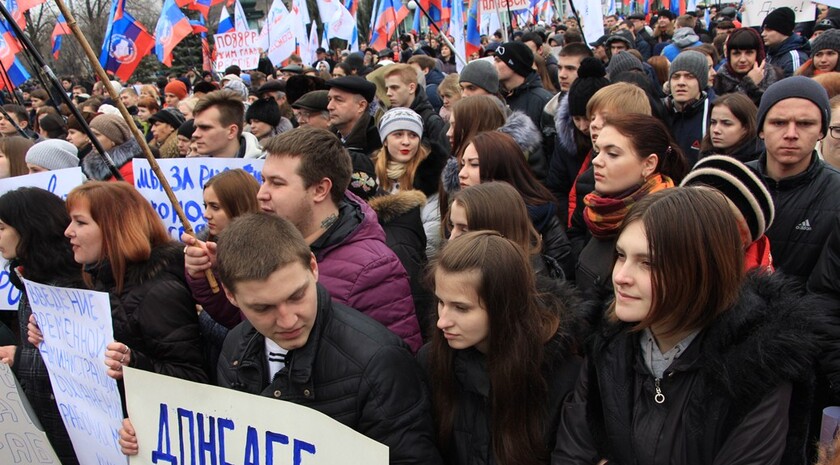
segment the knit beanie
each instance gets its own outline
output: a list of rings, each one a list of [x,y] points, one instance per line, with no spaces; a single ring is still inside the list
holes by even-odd
[[[822,118],[821,133],[827,134],[830,117],[830,105],[826,89],[814,80],[804,76],[793,76],[778,81],[768,87],[762,96],[757,115],[757,128],[762,131],[764,121],[769,110],[776,104],[783,100],[791,98],[801,98],[811,101],[819,108]]]
[[[157,112],[150,117],[149,120],[152,124],[157,121],[170,125],[173,129],[178,129],[185,120],[184,116],[178,109],[169,107],[171,108],[165,108]]]
[[[79,164],[78,151],[76,147],[68,141],[59,139],[47,139],[33,145],[26,153],[25,159],[26,163],[39,166],[51,171],[60,169],[77,167]]]
[[[586,106],[593,95],[600,89],[609,85],[609,80],[605,78],[606,72],[602,63],[599,59],[592,57],[587,57],[582,60],[578,69],[578,77],[571,85],[569,89],[568,96],[569,108],[571,116],[586,116]]]
[[[795,25],[795,13],[791,8],[785,7],[776,8],[767,15],[762,25],[762,29],[766,28],[777,32],[785,36],[791,36],[793,33]]]
[[[706,185],[719,191],[732,202],[741,213],[745,219],[753,242],[759,239],[771,225],[774,219],[775,211],[772,197],[764,183],[750,168],[732,157],[719,155],[714,155],[703,158],[697,162],[692,170],[682,181],[681,186]]]
[[[272,97],[268,99],[258,99],[251,104],[246,113],[245,121],[248,122],[252,120],[260,121],[273,127],[277,126],[280,122],[282,116],[278,104]]]
[[[644,71],[641,61],[633,55],[625,51],[624,51],[612,56],[608,64],[608,71],[610,76],[616,76],[625,71],[634,70]]]
[[[669,76],[669,82],[674,73],[682,71],[687,72],[696,78],[700,86],[700,90],[705,90],[708,86],[708,73],[709,67],[706,55],[696,51],[684,51],[679,53],[670,65]]]
[[[815,56],[817,52],[828,49],[840,52],[840,30],[836,29],[829,29],[824,32],[815,39],[814,40],[811,46],[811,57]]]
[[[178,80],[173,80],[166,85],[164,89],[164,93],[170,93],[175,95],[181,100],[187,98],[187,89],[186,85],[182,82]]]
[[[534,62],[534,58],[533,53],[529,47],[520,41],[513,41],[502,44],[497,50],[496,57],[508,66],[517,74],[524,77],[528,76],[533,71],[532,67]]]
[[[191,138],[195,130],[194,122],[193,118],[185,121],[178,129],[178,135],[183,136],[187,138]]]
[[[95,117],[90,124],[91,129],[94,129],[112,141],[116,145],[121,145],[132,137],[130,129],[124,119],[120,116],[114,115],[103,114]]]
[[[478,59],[470,62],[463,68],[459,78],[459,83],[464,82],[470,83],[494,95],[499,92],[499,80],[498,73],[493,63],[482,59]]]
[[[407,108],[395,108],[386,112],[382,117],[379,124],[379,131],[382,143],[384,143],[388,135],[393,132],[401,130],[408,130],[420,136],[423,134],[423,119],[414,111]]]

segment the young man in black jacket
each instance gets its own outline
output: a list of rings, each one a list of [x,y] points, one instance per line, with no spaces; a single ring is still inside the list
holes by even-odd
[[[318,284],[318,265],[305,240],[293,224],[267,212],[238,217],[222,234],[218,243],[218,272],[228,298],[248,318],[227,335],[218,366],[219,384],[223,387],[291,402],[312,408],[389,447],[390,464],[443,464],[436,446],[428,391],[419,366],[401,339],[375,321],[355,310],[332,301],[328,292]],[[130,454],[138,452],[130,422],[120,431],[122,452]]]

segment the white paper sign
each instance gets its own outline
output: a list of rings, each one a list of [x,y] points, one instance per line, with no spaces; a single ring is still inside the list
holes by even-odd
[[[214,36],[216,51],[216,57],[214,65],[215,69],[222,70],[231,65],[237,65],[244,70],[248,70],[257,68],[260,54],[258,35],[256,31],[233,31],[222,34],[215,34]]]
[[[113,340],[111,312],[108,294],[94,291],[50,286],[24,280],[30,305],[44,337],[44,341],[39,348],[48,371],[58,407],[81,464],[120,465],[127,463],[126,457],[120,452],[118,432],[123,416],[116,381],[106,375],[105,346]]]
[[[479,7],[481,12],[495,13],[498,11],[504,13],[508,11],[516,11],[529,8],[530,4],[530,0],[480,0]]]
[[[137,434],[139,454],[130,459],[130,465],[210,463],[237,465],[253,464],[268,465],[335,465],[387,465],[389,459],[388,448],[315,410],[289,402],[187,381],[148,372],[126,368],[124,376],[128,412]]]
[[[0,196],[11,190],[23,187],[37,187],[50,191],[65,200],[71,190],[83,182],[82,168],[76,167],[33,174],[14,177],[0,180]],[[16,310],[22,293],[10,283],[9,273],[14,271],[8,269],[6,260],[0,257],[0,310]]]
[[[0,363],[0,463],[5,464],[36,465],[60,465],[59,460],[51,446],[44,432],[36,426],[38,422],[17,382],[15,377],[8,365]]]
[[[242,169],[251,174],[261,183],[261,172],[264,161],[259,159],[211,158],[176,158],[158,160],[158,163],[194,230],[197,234],[206,227],[206,221],[203,216],[203,189],[206,182],[218,173],[231,169]],[[171,237],[179,241],[183,231],[183,227],[160,182],[146,159],[135,159],[133,163],[135,186],[138,190],[152,205],[154,209],[162,219]]]
[[[603,15],[601,0],[586,0],[575,4],[579,9],[578,14],[583,21],[582,26],[585,43],[589,44],[594,42],[604,34]]]
[[[800,22],[813,21],[815,17],[816,5],[808,0],[743,0],[742,24],[745,26],[761,26],[764,20],[769,13],[775,9],[783,7],[790,7],[796,14],[795,22]]]

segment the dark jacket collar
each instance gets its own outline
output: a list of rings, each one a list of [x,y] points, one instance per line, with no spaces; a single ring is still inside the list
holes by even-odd
[[[816,151],[812,151],[812,159],[807,169],[799,174],[776,181],[769,176],[766,171],[767,161],[767,153],[765,149],[759,158],[756,165],[760,175],[770,188],[781,191],[794,189],[810,183],[817,177],[824,167],[823,163],[819,158]]]

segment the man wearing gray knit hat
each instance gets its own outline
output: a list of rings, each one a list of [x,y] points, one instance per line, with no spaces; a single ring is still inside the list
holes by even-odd
[[[470,62],[464,67],[459,76],[459,84],[462,90],[463,97],[479,95],[497,95],[499,92],[499,77],[496,69],[492,62],[486,59],[479,59]]]
[[[679,53],[670,66],[669,75],[669,84],[670,96],[665,100],[673,132],[677,141],[687,158],[690,167],[699,160],[700,146],[707,127],[710,110],[710,101],[707,94],[709,65],[706,55],[696,51],[684,51]]]
[[[79,161],[77,148],[69,142],[61,139],[47,139],[32,146],[26,153],[25,160],[30,174],[67,168],[71,168],[79,166]]]
[[[803,76],[795,76],[773,83],[763,94],[757,116],[759,135],[765,142],[766,149],[759,159],[748,163],[767,183],[774,198],[776,218],[766,234],[772,245],[773,260],[777,270],[798,279],[803,284],[809,279],[820,256],[825,253],[826,242],[835,229],[840,207],[835,197],[840,190],[840,173],[824,163],[815,151],[815,144],[828,134],[830,104],[825,89],[815,81]]]

